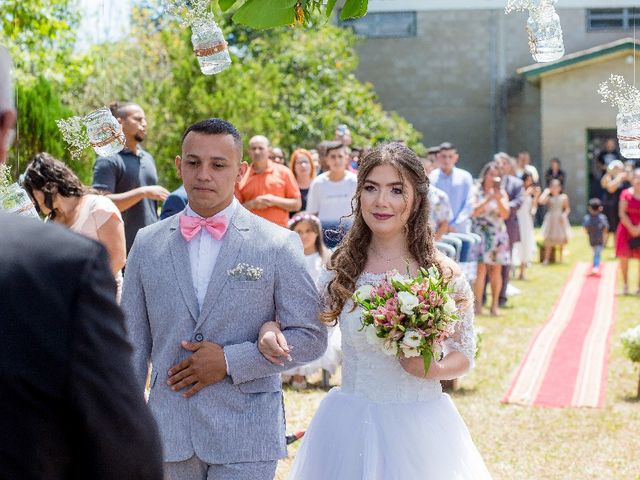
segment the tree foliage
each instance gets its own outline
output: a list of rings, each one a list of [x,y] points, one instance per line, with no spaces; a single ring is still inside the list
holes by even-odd
[[[55,119],[85,114],[114,100],[136,101],[146,109],[149,126],[148,149],[156,158],[162,183],[172,188],[179,184],[174,167],[174,158],[180,151],[181,134],[188,125],[198,120],[214,116],[227,119],[238,127],[245,139],[255,134],[265,134],[275,144],[289,152],[298,147],[313,148],[322,140],[332,138],[336,124],[345,123],[351,128],[355,145],[371,145],[383,140],[402,138],[411,146],[421,148],[419,133],[401,117],[383,110],[371,85],[360,82],[355,75],[357,65],[356,38],[351,32],[330,25],[309,29],[285,27],[259,31],[232,23],[228,12],[224,28],[233,61],[231,68],[215,76],[206,76],[201,73],[191,47],[190,30],[162,13],[162,1],[144,0],[134,12],[131,34],[121,41],[101,44],[78,56],[69,56],[52,69],[65,71],[65,77],[26,79],[19,82],[18,103],[20,120],[19,157],[13,160],[22,164],[38,150],[47,150],[68,162],[86,183],[91,182],[91,165],[94,154],[89,148],[81,161],[73,162],[63,147],[62,137],[55,126]],[[37,57],[59,58],[59,52],[40,52],[40,47],[31,44]],[[68,44],[60,42],[61,51],[68,52]],[[66,0],[51,0],[60,5],[68,5]],[[75,17],[71,15],[65,25],[72,25]]]
[[[356,145],[371,145],[384,140],[405,138],[409,145],[421,149],[419,133],[401,117],[383,110],[371,85],[360,82],[354,73],[357,66],[356,37],[349,31],[328,25],[319,30],[283,28],[257,32],[238,25],[226,26],[225,33],[230,44],[233,63],[229,69],[215,76],[202,76],[191,48],[189,30],[170,22],[163,24],[160,29],[149,29],[149,16],[154,12],[143,9],[135,15],[141,22],[135,26],[130,38],[116,45],[98,46],[111,52],[103,66],[96,61],[84,80],[70,95],[82,109],[92,109],[112,99],[122,99],[138,101],[146,110],[149,126],[148,149],[155,155],[162,181],[172,187],[178,184],[173,165],[175,156],[180,153],[180,139],[185,128],[194,121],[213,116],[227,119],[237,126],[245,138],[258,134],[267,135],[272,142],[290,152],[297,147],[314,148],[321,140],[332,138],[335,126],[343,122],[350,127]],[[95,51],[90,53],[94,58],[101,53]]]

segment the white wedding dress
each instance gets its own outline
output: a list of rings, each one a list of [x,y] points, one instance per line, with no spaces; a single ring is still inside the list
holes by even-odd
[[[323,400],[309,426],[295,459],[289,478],[295,480],[427,480],[491,479],[490,475],[470,436],[467,428],[448,395],[443,393],[439,381],[421,379],[404,372],[396,357],[384,354],[378,345],[371,345],[361,330],[360,307],[352,312],[353,303],[348,301],[339,319],[343,352],[342,385],[331,390]],[[468,282],[461,277],[454,280],[454,294],[469,300],[453,337],[447,340],[444,354],[454,350],[462,352],[473,362],[475,343],[473,328],[473,298]],[[385,275],[363,273],[356,286],[379,283]],[[324,286],[330,278],[325,278]]]

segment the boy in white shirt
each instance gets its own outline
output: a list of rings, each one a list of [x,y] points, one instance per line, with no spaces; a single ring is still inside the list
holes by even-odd
[[[306,211],[317,216],[321,220],[327,247],[333,248],[337,245],[352,223],[351,215],[352,211],[351,203],[356,190],[357,177],[354,173],[347,171],[348,156],[342,143],[335,141],[327,143],[326,160],[329,170],[315,178],[309,188]]]

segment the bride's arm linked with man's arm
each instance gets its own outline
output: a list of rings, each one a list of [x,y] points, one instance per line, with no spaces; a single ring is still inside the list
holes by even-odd
[[[259,344],[262,337],[262,331],[258,342],[245,342],[238,344],[225,346],[224,350],[229,374],[234,384],[241,383],[268,376],[311,362],[323,354],[327,345],[327,328],[319,322],[320,301],[319,296],[307,272],[300,240],[298,235],[292,232],[278,252],[275,269],[275,287],[274,292],[275,308],[279,327],[278,337],[287,349],[282,361],[278,362],[270,362],[259,350]]]

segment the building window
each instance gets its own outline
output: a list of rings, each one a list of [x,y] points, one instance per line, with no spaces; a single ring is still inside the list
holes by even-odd
[[[415,37],[417,29],[416,26],[416,11],[411,12],[371,12],[360,18],[343,21],[339,20],[339,26],[350,28],[358,35],[368,38],[403,37]]]
[[[640,9],[632,8],[605,8],[601,9],[587,9],[587,30],[629,30],[634,28],[634,21],[640,28]]]

